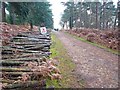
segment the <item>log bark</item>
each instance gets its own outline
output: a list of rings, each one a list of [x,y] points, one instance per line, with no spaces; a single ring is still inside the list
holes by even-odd
[[[27,68],[26,69],[24,68],[16,68],[10,67],[12,68],[6,67],[0,67],[0,71],[5,72],[31,72],[31,70]]]
[[[5,87],[2,88],[5,89],[13,89],[22,88],[20,89],[25,88],[31,88],[35,90],[35,87],[40,87],[41,89],[44,85],[45,87],[45,83],[42,83],[42,81],[28,81],[26,82],[22,82],[18,83],[10,84]]]
[[[3,83],[8,83],[9,84],[15,82],[15,80],[4,79],[0,79],[0,82]]]
[[[40,53],[33,53],[35,54],[31,53],[22,53],[22,55],[16,55],[16,58],[26,58],[31,57],[29,58],[33,57],[32,58],[37,58],[35,57],[39,58],[43,58],[41,57],[45,56]],[[31,59],[30,58],[30,60],[31,60]],[[34,60],[35,59],[33,59],[33,60]]]
[[[45,44],[50,45],[50,41],[46,41],[44,42],[40,41],[38,42],[33,42],[35,43],[31,42],[13,42],[15,43],[11,42],[10,44],[12,45],[12,44],[16,45],[20,45],[25,46],[34,45]]]
[[[2,75],[8,75],[12,77],[16,77],[20,76],[25,72],[20,72],[22,71],[18,72],[3,72]],[[33,72],[27,72],[27,74],[31,74]]]
[[[10,61],[16,61],[14,62],[19,61],[17,62],[25,61],[23,62],[27,61],[25,62],[30,61],[34,61],[38,59],[43,59],[41,58],[28,57],[29,58],[18,58],[14,59],[16,58],[12,59],[8,59],[4,60],[9,62]],[[3,60],[2,60],[0,61],[5,61]]]
[[[21,33],[12,39],[10,44],[8,45],[10,46],[4,47],[2,48],[3,52],[4,52],[2,56],[1,65],[4,65],[0,67],[1,72],[2,70],[2,75],[4,79],[7,78],[5,82],[5,80],[2,80],[3,83],[11,83],[5,87],[2,88],[4,89],[21,90],[29,90],[29,88],[33,88],[30,90],[37,90],[38,86],[40,88],[45,85],[41,82],[37,81],[31,81],[16,83],[14,83],[16,79],[17,80],[21,79],[17,77],[21,76],[24,72],[26,72],[30,75],[34,72],[27,67],[25,66],[22,67],[21,65],[27,62],[39,62],[43,61],[44,56],[47,57],[50,55],[50,51],[49,51],[51,43],[51,40],[50,35],[45,36],[43,35],[39,35],[39,32],[24,32],[26,33]],[[6,51],[11,53],[11,56],[9,53],[7,57]],[[40,79],[41,81],[41,78]]]
[[[24,61],[11,61],[5,60],[1,60],[0,65],[5,66],[19,66],[25,63]]]
[[[2,55],[2,59],[6,59],[4,60],[8,59],[11,59],[15,57],[14,55]]]

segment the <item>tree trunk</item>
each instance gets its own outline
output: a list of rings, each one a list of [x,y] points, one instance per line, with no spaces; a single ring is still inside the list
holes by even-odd
[[[33,26],[33,24],[31,20],[30,25],[30,29],[32,32]]]
[[[82,6],[82,1],[80,1],[79,6],[79,23],[78,27],[82,27],[82,23],[81,16],[82,10],[81,12]]]
[[[70,16],[69,26],[71,30],[72,28],[72,18]]]
[[[87,27],[92,28],[94,27],[91,25],[92,23],[92,13],[90,13],[90,20],[88,25],[90,25]],[[90,6],[90,12],[92,12],[91,7],[91,3]]]
[[[98,27],[98,2],[96,2],[96,30]]]
[[[117,17],[118,13],[117,15],[117,9],[116,11],[115,19],[114,23],[114,27],[113,25],[114,31],[116,28],[116,23]]]
[[[101,30],[102,29],[101,25],[102,21],[101,23],[102,18],[101,20],[102,16],[102,13],[100,13],[99,22],[99,29]]]
[[[72,6],[70,8],[70,15],[69,26],[71,30],[73,26],[73,6],[75,4],[72,4]]]
[[[105,16],[106,18],[105,13],[105,7],[106,3],[107,2],[103,1],[103,31],[105,28],[105,23],[106,25],[105,18],[106,20]]]
[[[120,2],[119,0],[117,4],[118,12],[118,30],[120,27]]]
[[[5,4],[6,3],[2,2],[2,22],[5,22],[6,21],[6,17],[5,8]]]
[[[110,28],[108,27],[109,19],[106,23],[106,29]]]
[[[10,3],[10,13],[9,11],[10,15],[10,24],[14,24],[14,9]]]

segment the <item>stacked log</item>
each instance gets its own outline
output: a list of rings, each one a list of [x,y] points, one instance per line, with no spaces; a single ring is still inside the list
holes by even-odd
[[[50,48],[51,42],[50,33],[49,33],[46,35],[42,35],[37,31],[33,31],[35,32],[24,32],[20,33],[12,38],[11,39],[9,44],[5,46],[2,46],[2,59],[0,63],[0,69],[2,72],[2,79],[1,77],[2,88],[5,89],[22,90],[20,89],[29,90],[29,89],[34,90],[32,89],[39,90],[40,88],[44,88],[46,86],[45,79],[48,77],[52,79],[54,79],[55,76],[57,76],[55,79],[61,78],[59,69],[55,67],[54,62],[53,62],[49,59],[48,58],[51,53],[50,52]]]

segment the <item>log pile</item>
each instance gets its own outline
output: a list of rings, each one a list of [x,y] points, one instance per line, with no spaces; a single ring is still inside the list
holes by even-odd
[[[93,29],[88,29],[82,28],[80,29],[66,30],[68,33],[72,34],[85,39],[91,42],[98,43],[99,44],[107,47],[114,50],[119,50],[119,48],[118,48],[120,45],[119,41],[120,41],[119,37],[120,33],[118,30],[103,30],[105,31],[101,30]]]
[[[39,90],[40,88],[44,88],[46,85],[46,78],[55,79],[61,79],[60,72],[58,68],[56,66],[53,59],[48,59],[49,55],[51,54],[50,52],[50,48],[51,42],[50,33],[49,33],[46,35],[42,35],[37,31],[33,31],[35,32],[27,32],[17,33],[19,34],[11,38],[9,44],[2,46],[2,59],[0,63],[0,69],[2,72],[2,79],[1,77],[2,88],[5,89],[21,90],[22,89],[27,90],[31,89],[32,90]]]

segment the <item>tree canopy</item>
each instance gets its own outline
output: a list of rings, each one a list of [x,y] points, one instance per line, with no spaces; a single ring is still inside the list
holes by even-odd
[[[76,5],[74,2],[73,2],[68,1],[68,2],[62,4],[67,8],[64,11],[64,12],[61,19],[61,24],[66,24],[64,23],[69,22],[69,24],[68,24],[70,28],[73,27],[79,27],[94,28],[104,29],[109,28],[113,28],[117,25],[116,22],[117,18],[116,20],[117,16],[117,9],[113,3],[113,1],[105,2],[85,2],[86,1],[84,0],[84,2],[78,2]]]
[[[51,28],[53,28],[53,24],[52,11],[50,8],[51,4],[48,2],[8,2],[7,7],[6,7],[9,12],[9,15],[7,15],[7,18],[8,16],[7,21],[12,24],[17,24],[32,23],[34,25],[41,25],[39,24],[44,23],[46,27]]]

